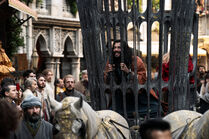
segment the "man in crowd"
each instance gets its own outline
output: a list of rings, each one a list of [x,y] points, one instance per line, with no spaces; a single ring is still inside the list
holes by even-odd
[[[24,81],[25,80],[28,78],[36,78],[36,75],[34,71],[32,70],[26,70],[23,74]]]
[[[61,101],[66,97],[68,96],[81,97],[79,96],[83,97],[84,100],[86,100],[85,96],[81,93],[78,91],[74,89],[75,83],[75,81],[72,75],[68,74],[70,75],[66,75],[64,78],[64,83],[66,90],[65,92],[61,93],[58,94],[56,98],[58,102],[59,101]]]
[[[40,115],[41,113],[41,108],[42,106],[40,100],[36,97],[32,95],[24,99],[21,105],[22,108],[24,113],[24,116],[20,124],[20,125],[16,131],[11,133],[10,138],[13,139],[51,139],[53,138],[52,125],[44,120],[42,120]]]
[[[37,77],[37,83],[38,87],[36,91],[36,96],[41,100],[42,106],[42,110],[41,115],[42,119],[47,120],[45,121],[50,121],[51,119],[51,110],[48,98],[48,94],[47,94],[45,89],[46,85],[46,83],[45,76],[42,74],[38,74]]]
[[[111,71],[113,76],[112,77],[116,84],[120,85],[122,82],[122,75],[124,75],[124,78],[126,82],[132,82],[134,78],[134,61],[136,61],[136,65],[137,69],[136,70],[138,81],[139,84],[145,84],[146,80],[146,69],[142,59],[137,56],[135,58],[132,54],[132,50],[131,49],[126,42],[118,40],[117,40],[113,43],[112,54],[113,56],[112,63],[107,62],[106,67],[104,74],[104,79],[107,84],[109,84],[111,76],[110,75]],[[145,89],[142,89],[138,91],[138,109],[141,117],[145,117],[147,112],[147,107],[148,103],[147,98],[147,94]],[[135,116],[135,97],[133,92],[129,88],[126,93],[126,100],[127,114],[130,118]],[[150,115],[151,117],[155,117],[157,116],[159,104],[158,103],[158,97],[152,88],[150,91]],[[116,111],[121,114],[124,115],[123,106],[123,98],[122,91],[118,89],[115,92]],[[109,95],[107,101],[109,101],[108,107],[111,108],[112,106],[111,107],[112,92],[105,92]],[[124,61],[121,61],[121,53],[122,55],[121,47],[123,47],[124,57]]]
[[[56,95],[60,93],[63,93],[65,90],[63,79],[60,78],[55,80],[56,90]]]
[[[37,80],[34,78],[27,78],[25,81],[24,85],[26,90],[23,92],[23,99],[29,96],[30,95],[34,95],[35,91],[37,88]]]
[[[197,76],[197,90],[200,94],[200,90],[203,83],[204,85],[205,74],[206,76],[205,67],[206,66],[200,65],[198,68],[198,69],[197,73],[198,71]]]
[[[23,73],[23,80],[24,78],[23,82],[24,80],[22,88],[23,87],[25,90],[26,88],[24,86],[25,81],[29,78],[34,78],[35,80],[36,76],[36,75],[34,71],[29,69],[27,70]]]
[[[87,70],[83,70],[82,72],[81,79],[79,82],[75,83],[75,89],[82,93],[82,94],[86,96],[88,102],[90,98],[90,93],[88,89],[88,77]]]
[[[166,121],[159,119],[151,119],[153,120],[148,120],[141,124],[140,129],[140,131],[141,139],[172,139],[170,128],[170,124]]]
[[[1,82],[0,89],[1,87],[0,91],[1,89],[0,97],[4,97],[3,94],[2,90],[3,86],[7,84],[8,85],[9,84],[13,84],[14,85],[15,84],[15,80],[11,78],[6,78],[8,77],[4,78]]]
[[[7,100],[9,103],[14,104],[15,104],[15,102],[18,98],[18,93],[16,88],[16,84],[15,86],[14,82],[8,82],[4,84],[1,91],[3,98]]]
[[[206,75],[205,71],[206,73],[205,68],[205,66],[201,65],[198,67],[199,77],[205,78],[203,77]]]
[[[36,79],[36,75],[34,71],[29,69],[25,71],[24,70],[23,77],[23,81],[24,82],[20,83],[21,87],[25,90],[27,89],[25,86],[25,81],[29,78],[31,78]]]
[[[46,82],[46,88],[45,89],[47,94],[52,98],[54,98],[54,85],[52,83],[53,73],[50,69],[46,69],[41,73],[44,75]]]

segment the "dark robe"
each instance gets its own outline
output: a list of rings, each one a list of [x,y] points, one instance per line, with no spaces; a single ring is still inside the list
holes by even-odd
[[[147,113],[147,107],[148,103],[147,98],[147,94],[145,89],[140,89],[138,96],[138,109],[140,116],[141,117],[145,117]],[[137,72],[136,70],[138,82],[140,84],[145,84],[146,80],[146,69],[142,59],[137,56],[136,58],[136,62]],[[129,118],[133,118],[134,117],[135,107],[135,97],[133,93],[133,91],[128,90],[126,94],[126,102],[127,114]],[[151,89],[150,92],[150,117],[156,117],[158,113],[159,104],[158,101],[158,97],[156,93],[155,93],[153,89]],[[116,111],[122,115],[124,115],[123,112],[123,97],[122,93],[120,89],[119,89],[115,91]],[[122,72],[119,68],[115,68],[114,72],[113,77],[116,83],[117,84],[121,84]],[[108,60],[106,66],[105,70],[104,79],[107,84],[109,84],[110,76],[107,72],[109,62]],[[111,98],[112,100],[111,92],[105,92],[110,94],[109,99],[108,109],[112,109]],[[132,57],[132,63],[130,69],[133,73],[134,71],[134,64],[135,60],[133,55]],[[132,81],[133,79],[132,74],[130,77],[130,73],[128,74],[126,74],[126,81]],[[117,67],[120,66],[115,64],[115,67]],[[120,62],[116,62],[118,63],[120,64]]]
[[[44,120],[41,120],[40,123],[39,127],[37,127],[37,132],[36,130],[35,135],[31,135],[35,132],[32,133],[30,129],[33,127],[29,127],[29,126],[26,122],[25,120],[22,120],[17,130],[11,133],[10,135],[10,139],[53,139],[53,134],[52,130],[53,126],[48,122]]]
[[[66,97],[71,96],[76,97],[80,97],[80,95],[83,99],[84,100],[86,101],[86,97],[81,93],[78,91],[74,89],[72,91],[68,92],[66,91],[62,93],[60,93],[56,96],[56,100],[60,102],[61,101]]]

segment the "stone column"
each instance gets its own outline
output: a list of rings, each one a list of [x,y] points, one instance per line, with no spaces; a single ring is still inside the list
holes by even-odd
[[[27,21],[26,32],[26,47],[28,63],[29,64],[30,64],[32,52],[33,50],[33,43],[32,32],[33,34],[32,30],[33,26],[32,28],[32,19],[31,19]],[[27,19],[29,17],[27,14]],[[27,65],[29,66],[31,65]]]
[[[48,57],[47,56],[46,61],[45,65],[46,63],[46,68],[51,70],[54,71],[54,67],[55,63],[52,57]]]
[[[72,74],[74,77],[76,82],[79,81],[80,65],[80,58],[73,58],[72,61]]]
[[[60,78],[60,57],[56,58],[55,57],[55,61],[54,72],[54,77],[57,76],[55,77]]]
[[[54,83],[55,77],[56,76],[58,78],[60,78],[60,57],[49,57],[47,58],[46,59],[46,69],[48,69],[52,70],[52,71],[54,75],[54,77],[52,83]]]

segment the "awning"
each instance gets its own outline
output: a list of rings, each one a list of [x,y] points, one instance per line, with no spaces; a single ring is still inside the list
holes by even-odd
[[[22,12],[31,16],[36,20],[37,20],[37,13],[30,8],[26,5],[18,0],[8,0],[9,6],[14,8],[15,9],[16,9]]]

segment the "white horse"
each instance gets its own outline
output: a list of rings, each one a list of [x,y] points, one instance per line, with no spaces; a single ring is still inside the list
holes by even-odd
[[[128,123],[127,122],[122,116],[115,112],[110,110],[95,111],[91,108],[89,104],[82,100],[82,98],[72,97],[65,97],[61,103],[60,103],[52,99],[50,99],[52,108],[55,112],[55,118],[57,121],[60,128],[60,131],[58,137],[61,138],[67,139],[71,138],[79,139],[77,138],[96,139],[101,139],[105,138],[110,139],[118,139],[127,138],[127,139],[131,138],[129,130],[120,126],[116,124],[111,123],[111,120],[115,121],[126,127],[128,127]]]
[[[194,111],[184,110],[178,110],[180,111],[173,112],[169,114],[165,117],[163,119],[169,122],[171,126],[172,138],[175,139],[209,139],[209,111],[208,111],[203,115]]]

